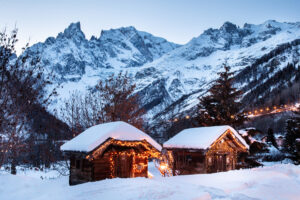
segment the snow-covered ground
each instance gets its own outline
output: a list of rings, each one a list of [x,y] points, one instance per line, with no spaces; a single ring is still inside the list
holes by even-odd
[[[278,164],[261,168],[238,170],[220,173],[210,174],[191,175],[171,177],[164,178],[159,176],[159,174],[151,162],[149,169],[154,176],[152,179],[141,178],[123,179],[118,178],[89,183],[73,186],[68,186],[68,177],[59,177],[55,179],[49,179],[43,180],[26,175],[18,175],[0,174],[0,199],[3,200],[28,200],[74,200],[114,199],[131,200],[137,199],[140,200],[150,199],[157,200],[165,199],[178,200],[187,200],[185,199],[198,200],[220,199],[251,200],[257,199],[268,200],[300,200],[300,166],[296,166],[291,164]]]

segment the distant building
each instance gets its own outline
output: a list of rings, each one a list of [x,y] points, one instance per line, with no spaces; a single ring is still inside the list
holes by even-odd
[[[236,169],[239,154],[248,152],[249,147],[242,137],[230,126],[215,126],[211,127],[205,127],[185,129],[163,144],[163,153],[167,158],[170,168],[172,169],[173,175],[191,174],[202,173],[209,173],[232,170],[232,169]]]
[[[148,158],[159,158],[160,156],[161,146],[145,133],[138,129],[124,122],[112,122],[94,126],[88,129],[60,147],[70,158],[70,172],[69,181],[70,185],[73,185],[86,182],[118,177],[124,178],[135,177],[148,177]]]

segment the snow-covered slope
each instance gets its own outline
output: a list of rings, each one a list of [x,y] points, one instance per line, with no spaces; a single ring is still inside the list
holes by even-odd
[[[0,199],[11,200],[33,199],[38,200],[71,200],[75,199],[80,200],[94,200],[103,199],[120,200],[118,199],[129,200],[141,199],[150,200],[196,200],[194,199],[205,200],[217,199],[224,200],[295,200],[299,199],[300,193],[300,170],[299,166],[288,164],[278,164],[276,165],[267,167],[232,171],[219,173],[180,176],[163,178],[155,175],[153,179],[141,178],[117,178],[71,186],[68,185],[68,177],[63,177],[55,179],[45,180],[19,175],[0,174]],[[149,170],[156,170],[150,164]]]
[[[258,25],[246,24],[241,28],[227,21],[218,29],[209,29],[182,46],[169,42],[162,38],[157,37],[145,32],[138,31],[133,27],[128,27],[103,31],[99,38],[93,37],[89,40],[85,38],[79,23],[72,24],[55,38],[50,36],[44,43],[35,44],[27,50],[26,54],[41,57],[41,63],[47,71],[57,75],[53,85],[60,84],[58,91],[59,95],[54,104],[58,105],[63,99],[68,97],[70,91],[74,89],[84,91],[96,84],[99,79],[105,79],[108,75],[122,71],[126,71],[133,77],[137,87],[137,91],[140,95],[142,106],[148,111],[146,116],[150,119],[165,111],[171,105],[180,102],[182,111],[191,109],[198,102],[197,97],[205,93],[211,81],[215,79],[224,62],[228,63],[236,73],[238,78],[237,85],[245,90],[246,95],[251,91],[274,76],[289,63],[297,63],[300,53],[299,49],[300,29],[300,23],[282,23],[270,20]],[[276,50],[281,45],[285,46],[281,52]],[[275,84],[270,85],[275,88],[279,86]],[[262,59],[270,55],[268,59]],[[259,79],[259,82],[252,82]]]

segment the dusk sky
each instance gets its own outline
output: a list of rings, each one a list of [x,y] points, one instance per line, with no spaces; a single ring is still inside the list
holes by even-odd
[[[175,43],[184,44],[194,37],[199,36],[205,29],[220,27],[225,21],[229,21],[241,26],[245,23],[259,24],[269,19],[274,19],[281,22],[293,22],[300,21],[300,0],[212,0],[208,1],[198,0],[135,0],[111,0],[107,1],[95,0],[0,0],[0,27],[2,31],[5,27],[10,31],[15,25],[19,30],[19,36],[20,41],[18,47],[23,46],[30,38],[30,45],[43,40],[50,36],[55,36],[62,31],[72,22],[80,21],[82,29],[88,39],[93,35],[99,37],[101,30],[126,26],[134,26],[139,30],[145,31],[165,38]]]

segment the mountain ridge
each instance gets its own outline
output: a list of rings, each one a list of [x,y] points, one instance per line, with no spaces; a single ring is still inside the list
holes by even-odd
[[[52,107],[57,107],[64,99],[68,98],[69,94],[74,88],[84,92],[94,86],[100,79],[104,79],[109,75],[123,71],[127,71],[137,85],[136,91],[141,97],[141,104],[147,111],[147,117],[149,121],[184,96],[183,105],[179,112],[184,112],[195,106],[198,101],[197,97],[205,94],[211,82],[217,77],[216,75],[222,68],[223,63],[230,65],[239,79],[235,85],[241,89],[260,73],[269,73],[269,79],[279,71],[284,69],[295,57],[299,57],[300,53],[298,44],[278,54],[273,54],[267,62],[260,63],[255,77],[250,75],[244,70],[248,67],[255,68],[253,64],[259,59],[273,51],[280,45],[300,39],[300,22],[290,23],[282,23],[271,19],[261,24],[255,25],[245,23],[242,28],[230,22],[226,22],[218,29],[208,29],[198,36],[190,40],[187,44],[181,45],[176,44],[146,32],[136,30],[133,26],[124,27],[117,29],[103,30],[98,38],[93,35],[88,41],[82,31],[79,22],[73,23],[56,37],[48,37],[44,43],[38,43],[32,46],[26,51],[25,55],[41,57],[41,63],[49,72],[53,72],[56,76],[53,87],[59,85],[57,103]],[[246,93],[261,84],[255,83],[252,88],[247,88]],[[270,62],[277,63],[270,72]]]

